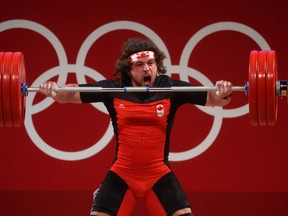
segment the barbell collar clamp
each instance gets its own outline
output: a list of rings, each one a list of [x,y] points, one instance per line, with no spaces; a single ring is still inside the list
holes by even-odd
[[[280,83],[280,96],[287,96],[288,87],[287,84],[287,80],[281,80]]]

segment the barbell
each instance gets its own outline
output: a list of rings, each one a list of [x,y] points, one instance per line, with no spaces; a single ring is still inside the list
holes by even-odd
[[[276,52],[272,50],[267,51],[251,51],[249,61],[249,71],[248,80],[244,86],[233,86],[231,91],[243,91],[248,96],[249,112],[249,120],[251,125],[256,126],[272,126],[276,124],[277,119],[278,101],[278,97],[282,97],[286,96],[288,100],[287,91],[288,91],[287,80],[278,80],[278,76],[276,56]],[[19,52],[0,52],[0,127],[20,127],[24,125],[26,105],[26,96],[28,96],[28,92],[36,92],[40,91],[39,87],[28,87],[26,80],[26,75],[24,57],[23,53]],[[216,91],[218,87],[191,86],[173,87],[135,87],[113,88],[91,87],[58,87],[53,90],[57,92],[63,91],[84,92],[169,92],[208,91]]]

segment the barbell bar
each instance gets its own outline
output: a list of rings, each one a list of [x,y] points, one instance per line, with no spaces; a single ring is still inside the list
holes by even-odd
[[[249,113],[249,120],[251,125],[256,126],[263,126],[267,125],[272,126],[276,124],[278,107],[278,97],[282,97],[287,96],[287,80],[278,80],[278,76],[276,56],[276,52],[272,50],[268,51],[251,51],[249,61],[249,71],[248,80],[244,86],[233,86],[231,91],[243,91],[248,95]],[[26,96],[28,96],[28,92],[40,92],[39,87],[28,87],[26,80],[26,75],[24,57],[23,53],[19,52],[0,52],[0,127],[20,127],[24,125],[24,121],[26,108]],[[174,86],[170,87],[134,87],[114,88],[92,87],[58,87],[53,90],[56,92],[64,91],[77,92],[181,92],[196,91],[200,92],[207,91],[216,91],[217,87],[213,86],[209,87],[203,86]]]
[[[134,87],[112,88],[106,88],[100,87],[94,86],[96,87],[57,87],[52,90],[56,92],[57,93],[61,91],[70,92],[187,92],[191,91],[195,92],[212,91],[216,91],[218,87],[210,86],[212,87],[202,86],[183,86],[161,87]],[[29,91],[30,92],[39,92],[41,88],[37,87],[27,87],[26,87],[25,83],[23,87],[23,84],[21,88],[22,90],[22,94],[27,96]],[[245,91],[247,88],[244,86],[234,86],[233,88],[232,86],[232,91]]]

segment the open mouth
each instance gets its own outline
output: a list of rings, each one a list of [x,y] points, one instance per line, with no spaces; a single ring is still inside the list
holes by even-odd
[[[151,76],[145,76],[143,80],[145,85],[146,86],[150,86],[151,84]]]
[[[144,82],[151,82],[151,77],[150,76],[146,76],[145,78],[144,76]]]

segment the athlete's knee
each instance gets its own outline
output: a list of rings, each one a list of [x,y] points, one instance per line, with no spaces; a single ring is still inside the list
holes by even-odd
[[[95,211],[91,211],[90,214],[90,216],[111,216],[109,214]]]
[[[178,210],[171,216],[193,216],[191,209],[192,208],[184,208],[182,209]]]

